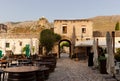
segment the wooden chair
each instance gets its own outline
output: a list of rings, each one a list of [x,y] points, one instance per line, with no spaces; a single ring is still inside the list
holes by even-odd
[[[1,68],[5,68],[9,66],[9,62],[6,60],[2,60],[0,61],[1,67],[0,65]]]
[[[4,81],[4,71],[2,70],[0,70],[0,81]],[[2,74],[3,74],[3,75],[2,76]]]

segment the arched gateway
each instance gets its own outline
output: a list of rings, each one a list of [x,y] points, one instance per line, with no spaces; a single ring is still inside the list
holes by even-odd
[[[59,41],[58,47],[58,51],[59,59],[61,57],[60,54],[61,54],[60,49],[60,43],[64,41],[68,42],[69,44],[69,57],[71,57],[71,51],[72,53],[71,48],[71,41],[67,39],[63,39]]]
[[[65,20],[67,19],[63,20],[65,19],[61,20],[61,19],[59,20],[54,20],[54,33],[56,33],[62,36],[62,38],[59,42],[58,44],[57,42],[55,49],[54,47],[56,54],[57,52],[57,55],[60,59],[60,44],[62,41],[66,41],[70,44],[69,49],[70,53],[69,51],[69,57],[73,57],[74,54],[77,53],[76,55],[81,53],[84,54],[88,53],[86,52],[86,48],[82,47],[79,46],[78,48],[80,48],[76,51],[75,49],[77,44],[78,44],[83,41],[90,40],[93,38],[93,29],[92,25],[93,27],[93,22],[91,20],[85,19],[79,19]],[[82,50],[83,48],[85,49],[83,50]],[[82,52],[84,51],[84,53]]]

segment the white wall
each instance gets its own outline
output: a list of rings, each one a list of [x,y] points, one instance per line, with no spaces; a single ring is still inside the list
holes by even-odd
[[[32,50],[32,54],[33,54],[37,53],[38,55],[39,44],[39,40],[36,38],[20,38],[22,39],[16,38],[11,38],[7,39],[8,38],[4,39],[0,39],[0,51],[1,49],[4,55],[5,53],[6,52],[4,51],[11,50],[15,53],[13,54],[21,54],[21,52],[22,48],[26,46],[26,44],[28,44],[33,47],[34,47],[35,51],[33,52]],[[10,44],[9,48],[7,48],[5,47],[5,43],[10,43]],[[20,46],[20,42],[22,42],[22,46]]]

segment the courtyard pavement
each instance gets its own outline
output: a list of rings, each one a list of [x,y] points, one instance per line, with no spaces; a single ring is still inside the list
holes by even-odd
[[[66,54],[62,54],[60,59],[57,60],[57,64],[56,68],[54,72],[50,73],[49,79],[46,81],[117,81],[117,80],[112,78],[112,77],[107,74],[100,74],[98,70],[93,70],[92,67],[88,67],[87,64],[87,60],[85,61],[86,60],[79,61],[71,60],[70,57],[69,59],[67,54]]]

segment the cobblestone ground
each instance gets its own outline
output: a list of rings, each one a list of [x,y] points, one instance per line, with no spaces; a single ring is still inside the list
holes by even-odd
[[[57,64],[57,66],[54,72],[50,74],[49,79],[47,81],[117,81],[115,80],[110,79],[112,80],[109,79],[107,80],[104,78],[103,79],[103,75],[101,75],[98,71],[94,70],[92,70],[92,68],[87,66],[87,61],[79,61],[71,60],[71,59],[67,57],[66,59],[65,57],[63,58],[58,59]]]
[[[66,54],[62,54],[63,56],[59,59],[57,60],[57,64],[56,68],[54,72],[50,73],[49,79],[46,81],[120,81],[120,80],[116,80],[112,78],[106,74],[107,75],[100,74],[98,70],[93,70],[92,67],[88,67],[87,65],[87,61],[79,61],[71,60],[70,57],[69,59],[67,54]],[[6,76],[4,81],[7,81],[7,76]],[[116,77],[120,77],[120,76],[118,76]]]

